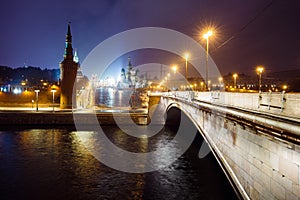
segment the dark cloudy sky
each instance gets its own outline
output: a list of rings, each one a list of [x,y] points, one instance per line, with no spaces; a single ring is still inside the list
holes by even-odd
[[[300,11],[300,0],[181,0],[87,0],[83,1],[69,0],[53,0],[49,1],[41,0],[30,0],[24,1],[14,0],[6,1],[2,0],[0,8],[0,64],[14,67],[23,66],[25,61],[27,65],[45,68],[58,68],[63,57],[65,36],[67,28],[67,21],[72,21],[73,46],[78,49],[80,60],[83,60],[94,47],[104,40],[118,33],[132,28],[153,26],[173,29],[188,35],[201,42],[199,33],[208,23],[217,26],[217,35],[211,40],[211,55],[222,73],[234,71],[251,73],[257,65],[264,65],[270,71],[278,71],[286,69],[300,69]],[[233,36],[235,37],[222,47],[218,48],[224,41]]]

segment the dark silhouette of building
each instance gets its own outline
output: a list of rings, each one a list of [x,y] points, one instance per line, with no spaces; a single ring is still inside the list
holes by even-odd
[[[64,56],[64,60],[60,63],[60,72],[61,86],[60,107],[62,109],[68,109],[73,108],[75,107],[76,103],[76,87],[74,87],[75,82],[78,68],[78,63],[74,60],[72,44],[72,37],[70,27],[70,22],[68,25],[68,29],[66,37],[66,44]],[[72,100],[74,105],[73,107],[72,105]]]

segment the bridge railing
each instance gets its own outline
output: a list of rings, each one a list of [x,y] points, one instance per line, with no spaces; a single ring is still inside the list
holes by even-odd
[[[188,101],[195,101],[193,100],[228,106],[235,107],[243,109],[248,109],[256,111],[279,115],[283,116],[296,118],[300,119],[300,93],[284,93],[286,92],[278,93],[271,92],[257,93],[248,93],[222,92],[218,91],[206,92],[184,91],[171,91],[173,92],[164,93],[163,96],[172,96],[172,97],[184,99]]]

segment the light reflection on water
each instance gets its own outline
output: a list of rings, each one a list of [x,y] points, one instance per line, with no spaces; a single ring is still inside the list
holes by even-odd
[[[0,132],[0,189],[1,199],[235,199],[234,194],[225,177],[211,154],[205,158],[200,160],[197,156],[200,146],[200,138],[196,139],[195,144],[182,156],[171,165],[162,170],[143,174],[133,174],[116,171],[102,164],[90,154],[83,144],[84,140],[92,145],[97,145],[92,132],[75,132],[66,128],[59,129],[37,129],[9,130]],[[106,126],[102,128],[113,143],[124,149],[134,152],[148,152],[159,148],[170,141],[174,136],[172,131],[166,128],[154,137],[136,138],[129,136],[115,126]],[[167,152],[163,155],[158,155],[157,159],[165,159],[169,156]]]
[[[131,94],[133,93],[133,89],[119,90],[111,88],[98,88],[96,91],[96,105],[100,105],[108,107],[128,107]]]

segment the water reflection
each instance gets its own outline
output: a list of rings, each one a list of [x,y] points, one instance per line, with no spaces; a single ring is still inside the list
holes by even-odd
[[[98,145],[94,139],[94,132],[75,132],[66,128],[60,129],[25,129],[20,131],[10,130],[0,132],[0,189],[1,199],[205,199],[235,199],[234,193],[212,155],[200,160],[197,156],[200,147],[199,143],[193,146],[182,156],[171,165],[159,171],[142,174],[133,174],[116,171],[104,165],[92,156],[83,144],[84,140],[93,145]],[[105,126],[105,132],[110,140],[120,147],[133,152],[145,152],[152,151],[168,143],[173,137],[172,131],[165,128],[154,137],[133,138],[116,127],[112,126]],[[169,152],[159,155],[158,159],[167,159]]]
[[[129,107],[129,102],[132,92],[133,94],[133,89],[121,90],[119,90],[111,88],[98,88],[95,95],[96,95],[96,105],[108,107]]]

